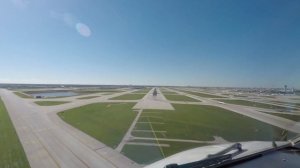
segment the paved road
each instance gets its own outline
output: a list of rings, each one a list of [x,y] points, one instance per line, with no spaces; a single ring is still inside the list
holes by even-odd
[[[32,168],[54,168],[58,167],[67,168],[108,168],[125,167],[130,168],[139,166],[119,153],[100,143],[74,128],[68,127],[56,118],[54,114],[58,111],[96,102],[105,98],[92,99],[70,103],[46,110],[46,108],[40,107],[29,103],[20,98],[10,91],[4,89],[0,89],[0,94],[5,104],[16,130],[20,140],[23,146],[29,162]],[[107,96],[107,98],[117,96],[121,94],[125,94],[126,92]]]

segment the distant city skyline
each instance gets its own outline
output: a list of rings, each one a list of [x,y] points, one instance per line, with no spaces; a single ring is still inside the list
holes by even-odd
[[[94,1],[84,0],[45,1],[29,0],[9,0],[0,2],[0,83],[70,84],[127,85],[164,85],[187,86],[236,87],[250,87],[283,88],[285,84],[290,88],[300,89],[300,48],[300,1],[295,0],[285,1],[281,0],[251,1],[225,0],[197,0],[185,1],[181,0],[149,1],[132,0],[128,1],[120,0],[113,1],[107,0]]]

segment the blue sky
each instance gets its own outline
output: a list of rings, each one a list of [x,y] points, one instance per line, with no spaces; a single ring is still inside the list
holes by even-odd
[[[263,87],[281,87],[285,84],[292,87],[300,88],[300,0],[253,0],[249,1],[231,0],[121,0],[50,0],[5,0],[0,2],[0,82],[9,83],[58,83],[93,84],[132,84],[222,86]]]

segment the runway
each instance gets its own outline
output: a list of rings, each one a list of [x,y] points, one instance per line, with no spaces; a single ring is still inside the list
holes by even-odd
[[[99,101],[94,99],[66,104],[55,108],[50,108],[47,112],[46,108],[35,106],[18,97],[11,91],[0,89],[0,94],[11,118],[28,159],[31,168],[80,168],[114,168],[118,167],[135,168],[141,167],[139,165],[117,152],[83,133],[79,133],[75,128],[70,128],[65,124],[59,123],[59,119],[54,116],[55,112],[60,110],[72,108]],[[112,95],[104,96],[100,99],[104,99],[128,93],[124,92],[122,93],[117,93]]]
[[[240,114],[296,133],[300,133],[300,126],[297,122],[293,121],[266,113],[259,112],[257,108],[230,104],[222,104],[215,100],[196,96],[174,89],[164,88],[164,89],[202,101],[200,102],[174,101],[168,101],[158,88],[158,96],[152,96],[153,88],[140,100],[109,100],[111,98],[134,92],[135,90],[126,91],[119,93],[115,93],[108,95],[101,93],[88,94],[91,96],[99,96],[91,99],[76,99],[84,96],[78,96],[50,99],[42,99],[40,100],[65,101],[70,101],[70,103],[63,104],[55,106],[39,106],[34,103],[38,99],[24,99],[17,96],[11,91],[4,89],[0,89],[0,94],[14,125],[31,167],[34,168],[57,168],[61,167],[66,168],[115,168],[119,167],[126,168],[137,168],[142,167],[120,153],[119,153],[131,137],[131,133],[140,115],[138,115],[123,138],[116,150],[109,147],[90,136],[61,120],[57,115],[58,112],[74,108],[93,103],[104,102],[135,102],[136,104],[133,108],[139,110],[139,114],[145,109],[154,109],[175,110],[171,103],[203,105],[211,105],[226,109]]]

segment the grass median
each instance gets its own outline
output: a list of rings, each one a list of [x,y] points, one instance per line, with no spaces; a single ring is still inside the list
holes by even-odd
[[[290,110],[294,108],[291,108],[280,106],[269,104],[262,103],[250,101],[245,100],[231,99],[215,99],[221,102],[232,104],[248,106],[252,107],[263,108],[269,109],[286,110]]]
[[[100,97],[98,96],[84,96],[86,97],[82,97],[76,98],[81,100],[84,99],[90,99]]]
[[[59,105],[67,103],[70,103],[67,101],[35,101],[34,103],[41,106],[52,106]]]
[[[209,94],[204,93],[189,91],[183,91],[181,92],[185,92],[185,93],[197,96],[207,98],[224,98],[226,97],[220,96]]]
[[[172,104],[175,110],[143,110],[143,111],[132,133],[133,136],[137,138],[145,138],[133,140],[136,143],[150,143],[150,146],[143,146],[143,144],[136,145],[132,144],[126,145],[123,151],[124,154],[133,160],[139,163],[144,164],[150,163],[155,161],[182,151],[202,146],[209,145],[208,141],[215,141],[214,136],[220,137],[230,142],[253,141],[269,141],[281,139],[281,133],[285,130],[245,116],[228,110],[213,106],[203,105]],[[292,137],[296,134],[288,132],[288,137]],[[148,156],[147,150],[151,151],[150,155]],[[166,144],[170,146],[158,146]],[[183,141],[185,140],[196,140],[194,141]],[[156,144],[156,146],[151,146],[151,144]]]
[[[175,111],[163,110],[144,110],[144,112],[152,112],[150,111],[161,112],[151,114],[143,113],[140,119],[143,120],[143,116],[147,116],[152,124],[154,130],[161,131],[166,131],[166,133],[156,133],[157,138],[164,138],[187,139],[194,140],[209,141],[214,140],[213,136],[218,136],[223,138],[226,140],[234,142],[241,141],[262,140],[266,140],[271,141],[274,137],[273,133],[282,129],[265,123],[242,115],[228,110],[213,106],[203,105],[191,105],[173,104]],[[154,124],[158,122],[164,124]],[[291,133],[291,136],[295,135]]]
[[[133,121],[137,113],[132,110],[134,103],[96,103],[72,109],[58,113],[58,114],[64,121],[93,137],[115,149],[120,142]]]
[[[18,138],[18,136],[11,121],[3,102],[2,101],[0,97],[0,133],[1,131],[0,138],[0,167],[3,168],[12,168],[10,167],[17,168],[28,168],[30,167],[26,157],[25,153],[21,144]]]
[[[173,101],[183,101],[196,102],[200,102],[200,101],[189,97],[184,95],[171,95],[165,94],[167,95],[164,95],[168,100]]]
[[[145,89],[141,89],[134,92],[132,93],[144,93],[145,94],[149,92],[152,88],[143,88]]]
[[[137,100],[141,99],[146,95],[144,94],[127,94],[123,95],[111,98],[111,100]]]
[[[15,92],[13,93],[22,98],[33,98],[33,97],[27,94],[25,94],[21,92]]]
[[[300,115],[295,115],[287,113],[286,114],[280,113],[269,113],[267,114],[273,115],[284,118],[294,121],[299,122],[300,120]]]

